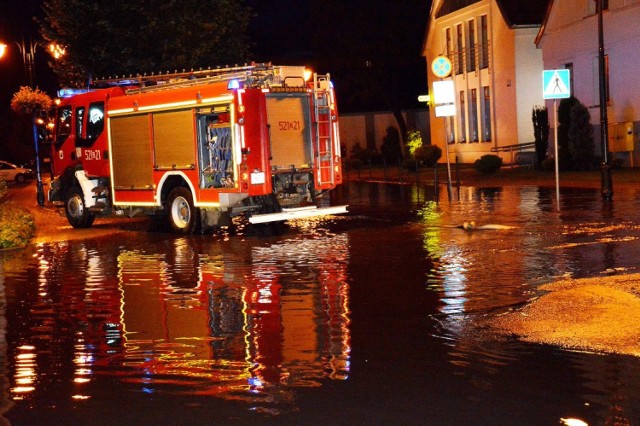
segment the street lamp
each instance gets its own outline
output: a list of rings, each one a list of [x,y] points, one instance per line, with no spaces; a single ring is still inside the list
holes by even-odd
[[[64,48],[56,43],[47,43],[40,41],[35,42],[31,41],[27,44],[24,39],[20,42],[14,42],[22,56],[23,63],[25,68],[25,72],[28,77],[29,86],[34,89],[35,69],[35,55],[38,47],[45,48],[51,55],[55,59],[59,59],[65,55],[66,51]],[[4,56],[8,49],[8,45],[4,43],[0,42],[0,59]]]
[[[46,46],[50,54],[57,60],[65,54],[65,49],[54,43],[47,44],[40,41],[35,42],[31,41],[25,45],[24,37],[20,43],[14,42],[18,48],[21,54],[26,73],[28,76],[29,85],[33,90],[35,87],[34,83],[35,65],[35,54],[38,47],[44,48]],[[38,135],[37,127],[39,123],[38,110],[32,112],[32,122],[34,146],[35,150],[37,189],[37,202],[39,206],[44,206],[44,192],[41,174]],[[7,44],[0,42],[0,58],[3,57],[8,48]]]

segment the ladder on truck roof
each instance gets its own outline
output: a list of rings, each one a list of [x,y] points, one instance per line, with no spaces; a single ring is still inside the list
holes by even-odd
[[[330,93],[330,74],[320,75],[314,74],[313,92],[314,96],[314,113],[315,123],[316,149],[318,164],[317,183],[320,185],[331,184],[335,181],[334,174],[334,163],[332,121]]]
[[[207,84],[215,82],[236,80],[245,82],[249,86],[259,86],[273,84],[276,69],[280,67],[267,63],[254,64],[248,65],[219,68],[211,68],[178,72],[178,71],[154,74],[141,74],[125,76],[120,76],[97,79],[91,82],[91,87],[131,86],[125,91],[129,94],[163,90],[171,88],[192,86],[202,84]]]

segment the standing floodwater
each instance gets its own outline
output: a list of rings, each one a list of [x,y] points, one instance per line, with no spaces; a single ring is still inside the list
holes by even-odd
[[[446,191],[435,197],[432,188],[349,182],[333,193],[334,204],[349,204],[350,215],[291,223],[283,229],[248,227],[221,234],[184,237],[152,231],[129,231],[104,238],[42,244],[28,249],[0,253],[0,377],[4,390],[0,405],[11,424],[208,424],[233,423],[392,424],[557,424],[563,419],[580,419],[590,424],[636,424],[640,418],[640,359],[628,356],[597,354],[523,342],[494,334],[484,320],[518,308],[540,295],[539,285],[564,277],[593,277],[638,272],[637,254],[640,248],[640,194],[634,189],[617,189],[615,203],[603,204],[598,190],[564,190],[558,212],[554,189],[533,187],[459,188],[450,201]],[[475,230],[464,230],[460,225],[474,220]]]

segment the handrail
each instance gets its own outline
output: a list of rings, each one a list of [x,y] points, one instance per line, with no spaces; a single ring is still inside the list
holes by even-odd
[[[491,148],[492,153],[493,152],[497,152],[516,151],[520,151],[525,150],[531,148],[535,148],[535,142],[527,142],[529,143],[515,144]]]
[[[529,143],[515,144],[497,147],[492,147],[490,152],[509,152],[511,159],[511,167],[513,167],[515,163],[514,158],[514,151],[518,153],[531,148],[535,148],[535,142],[527,142]]]

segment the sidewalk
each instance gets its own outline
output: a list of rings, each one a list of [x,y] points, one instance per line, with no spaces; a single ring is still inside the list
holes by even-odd
[[[466,165],[451,166],[451,177],[453,185],[484,187],[523,185],[530,185],[544,187],[556,187],[555,171],[534,170],[529,168],[504,166],[494,174],[483,174],[476,171],[472,165]],[[422,168],[418,173],[396,167],[363,166],[360,170],[345,170],[345,181],[362,181],[404,184],[414,184],[418,182],[423,185],[433,185],[435,178],[434,168]],[[560,187],[601,188],[601,170],[572,172],[559,172]],[[613,187],[620,186],[640,186],[640,168],[622,168],[612,170],[612,179]],[[437,168],[437,177],[439,185],[446,185],[448,173],[446,164],[439,164]]]

